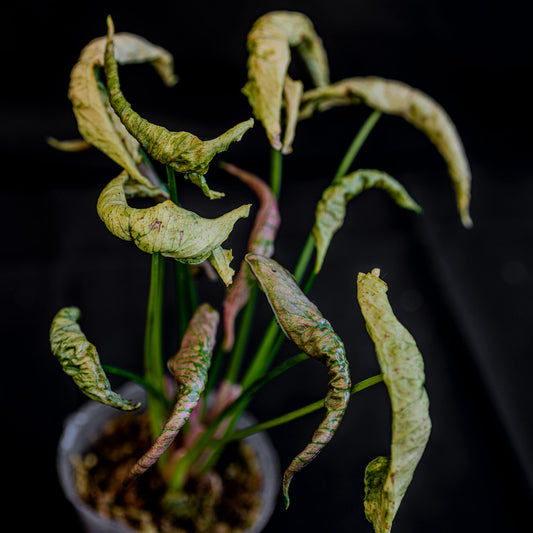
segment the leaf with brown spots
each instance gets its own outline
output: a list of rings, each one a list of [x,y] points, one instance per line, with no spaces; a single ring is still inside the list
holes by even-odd
[[[222,249],[221,245],[227,238],[237,220],[248,216],[250,205],[244,205],[231,211],[216,219],[207,219],[180,207],[168,200],[151,207],[140,209],[130,207],[127,202],[126,195],[132,183],[127,174],[123,172],[106,186],[98,198],[97,212],[111,233],[124,240],[134,242],[138,248],[147,253],[159,253],[183,263],[198,264],[207,259],[211,262],[225,283],[230,285],[234,271],[228,266],[232,258],[231,251]],[[132,194],[138,189],[131,189]]]
[[[78,323],[81,314],[79,309],[75,307],[65,307],[58,312],[52,322],[50,330],[50,340],[52,352],[61,365],[64,372],[71,377],[80,390],[90,398],[99,402],[126,411],[136,410],[140,405],[124,399],[118,394],[113,391],[102,367],[96,347],[87,340]]]
[[[392,408],[392,437],[390,457],[378,457],[368,464],[365,474],[365,511],[367,518],[373,525],[376,533],[385,533],[391,530],[393,520],[424,451],[431,431],[431,423],[429,415],[429,401],[424,386],[424,365],[422,357],[412,336],[394,315],[386,294],[388,285],[380,278],[380,269],[374,269],[371,273],[358,275],[358,298],[368,331],[374,343],[383,378],[388,390]]]
[[[346,409],[350,396],[350,381],[348,365],[343,344],[329,322],[325,319],[317,308],[303,293],[290,273],[275,261],[255,254],[247,254],[246,259],[266,296],[278,323],[283,331],[296,345],[299,349],[326,366],[329,377],[328,389],[325,399],[326,416],[315,431],[309,444],[293,460],[285,472],[283,479],[283,489],[286,506],[289,504],[288,489],[293,476],[316,457],[333,436],[339,425]]]
[[[191,319],[187,330],[184,336],[178,353],[169,361],[168,366],[175,379],[178,387],[177,398],[172,414],[166,423],[162,431],[150,449],[139,459],[130,472],[128,480],[142,474],[155,463],[168,448],[191,415],[198,403],[205,387],[213,349],[215,342],[219,316],[217,311],[207,304],[203,304],[196,311]]]

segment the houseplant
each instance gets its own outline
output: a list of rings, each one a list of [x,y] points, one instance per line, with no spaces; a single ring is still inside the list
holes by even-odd
[[[228,443],[262,429],[281,424],[323,407],[327,412],[307,445],[285,471],[282,487],[286,506],[292,477],[311,461],[332,438],[353,393],[383,380],[389,392],[393,416],[391,455],[370,462],[365,475],[365,513],[376,531],[388,531],[428,439],[430,428],[422,358],[412,337],[393,315],[378,268],[358,275],[357,296],[382,372],[355,385],[351,383],[345,347],[333,328],[306,295],[320,270],[334,235],[341,228],[348,202],[371,186],[384,190],[400,206],[417,212],[421,210],[399,182],[384,172],[371,169],[349,170],[363,142],[382,113],[399,115],[428,135],[446,161],[455,189],[460,217],[465,226],[472,225],[469,217],[470,173],[458,134],[444,110],[428,96],[400,82],[378,78],[353,78],[330,84],[326,52],[309,19],[298,12],[272,12],[257,20],[248,36],[248,82],[243,90],[251,105],[254,117],[266,131],[271,151],[270,183],[231,164],[221,163],[225,170],[249,185],[261,203],[239,272],[234,276],[231,251],[221,247],[239,219],[249,216],[250,205],[244,205],[216,219],[205,219],[181,206],[177,196],[176,173],[181,174],[214,201],[223,194],[210,188],[206,175],[212,159],[246,134],[255,121],[248,119],[208,142],[186,132],[171,132],[142,118],[123,97],[117,63],[151,62],[168,85],[175,82],[170,53],[134,35],[115,33],[112,19],[108,19],[108,36],[89,43],[72,72],[69,94],[83,141],[73,143],[51,142],[63,150],[94,145],[124,169],[102,190],[97,203],[97,213],[111,233],[153,256],[144,352],[144,376],[132,376],[125,370],[102,365],[96,350],[79,327],[80,310],[71,307],[60,310],[52,323],[50,335],[53,353],[83,392],[93,399],[128,412],[139,407],[111,389],[106,372],[128,375],[146,387],[148,395],[146,425],[152,444],[142,451],[124,479],[123,495],[150,472],[158,472],[166,484],[161,505],[177,524],[191,496],[186,492],[194,480],[213,479],[216,465]],[[317,205],[315,222],[293,274],[273,259],[275,236],[280,223],[277,200],[281,192],[281,162],[284,154],[291,153],[295,134],[313,114],[337,105],[365,104],[374,109],[353,142]],[[298,411],[238,431],[235,424],[253,395],[271,380],[310,357],[326,366],[330,378],[326,398]],[[161,315],[165,264],[171,261],[176,272],[181,345],[168,364],[176,385],[170,389],[163,362]],[[221,278],[228,288],[221,306],[223,325],[221,342],[216,343],[219,314],[213,302],[198,304],[191,265]],[[253,310],[261,289],[275,314],[256,353],[246,360],[246,339],[252,326]],[[287,74],[291,48],[298,50],[316,87],[307,91]],[[273,367],[274,358],[286,336],[302,353]],[[154,204],[145,208],[131,207],[128,198],[145,197]],[[166,181],[160,178],[153,161],[166,167]],[[314,252],[315,268],[305,276]]]

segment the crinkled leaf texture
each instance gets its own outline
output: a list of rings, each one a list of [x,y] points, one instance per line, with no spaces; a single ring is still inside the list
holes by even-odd
[[[410,196],[400,183],[385,172],[374,170],[360,169],[334,181],[324,192],[316,207],[315,222],[312,232],[316,246],[316,254],[315,273],[320,272],[326,253],[334,234],[343,224],[346,212],[346,205],[355,196],[368,189],[376,187],[381,189],[388,193],[393,200],[401,207],[420,213],[421,208]]]
[[[291,104],[296,104],[295,98],[299,100],[301,88],[293,87],[294,82],[288,78],[287,73],[291,59],[290,48],[295,47],[302,57],[311,75],[314,84],[318,87],[329,84],[329,68],[326,54],[321,41],[314,29],[312,22],[303,13],[284,11],[275,11],[264,15],[257,20],[248,34],[247,45],[249,54],[248,63],[248,81],[243,90],[249,101],[255,117],[262,122],[272,147],[277,150],[282,150],[286,153],[290,152],[295,125],[291,123],[290,112],[287,117],[289,133],[283,146],[281,139],[281,126],[280,119],[285,87],[286,96]]]
[[[268,257],[271,257],[274,251],[274,241],[280,222],[280,217],[277,200],[271,189],[264,180],[231,164],[224,163],[222,167],[228,172],[236,176],[253,190],[259,198],[260,207],[256,215],[253,228],[248,242],[247,251]],[[255,279],[247,263],[243,261],[234,281],[225,296],[223,312],[224,330],[224,351],[232,350],[235,338],[235,333],[234,329],[236,316],[248,301],[252,287],[255,283]]]
[[[109,382],[101,365],[96,347],[87,340],[78,323],[81,313],[77,307],[65,307],[58,312],[52,322],[50,330],[50,340],[52,352],[61,365],[65,373],[71,377],[80,390],[90,398],[99,402],[126,411],[136,410],[140,405],[124,399],[112,390]]]
[[[196,311],[190,321],[178,352],[168,363],[169,369],[173,375],[177,384],[177,399],[172,413],[160,434],[150,449],[139,459],[130,472],[129,480],[143,473],[154,464],[168,448],[184,425],[199,402],[206,383],[213,350],[215,344],[219,315],[209,304],[203,304]]]
[[[248,216],[250,205],[244,205],[229,212],[216,219],[205,219],[195,213],[182,208],[168,200],[145,209],[132,208],[127,203],[126,194],[135,195],[139,190],[124,171],[104,188],[98,199],[97,212],[111,233],[124,240],[134,242],[138,248],[147,253],[160,253],[183,263],[197,264],[209,259],[227,286],[231,283],[234,272],[229,265],[232,258],[231,250],[225,250],[220,246],[227,238],[237,220]]]
[[[362,102],[371,107],[385,113],[400,116],[426,134],[439,151],[446,162],[455,191],[457,204],[462,223],[466,227],[472,227],[472,221],[469,213],[471,180],[471,173],[462,142],[454,124],[444,109],[433,99],[421,91],[401,82],[377,77],[356,77],[343,80],[329,86],[306,91],[302,96],[301,119],[311,116],[316,109],[325,110],[339,105],[358,104]]]
[[[325,399],[326,415],[314,433],[311,441],[299,455],[295,457],[285,472],[283,480],[283,490],[287,506],[289,502],[288,491],[292,477],[318,455],[323,448],[332,438],[340,423],[348,404],[350,396],[350,381],[348,364],[343,343],[330,324],[322,315],[315,305],[308,299],[298,286],[294,277],[276,261],[256,254],[247,254],[246,259],[266,296],[278,322],[282,330],[301,350],[327,367],[329,377],[328,390]]]
[[[129,173],[135,179],[148,186],[153,186],[139,170],[138,165],[141,161],[138,142],[128,133],[111,107],[106,87],[99,79],[98,71],[104,64],[104,54],[106,43],[106,37],[100,37],[90,42],[82,51],[78,61],[72,69],[69,90],[69,99],[71,100],[79,131],[85,141],[99,149]],[[127,33],[115,34],[115,48],[116,60],[121,64],[150,62],[167,85],[174,85],[177,80],[173,70],[173,56],[162,48],[151,43],[139,36]]]
[[[218,137],[210,140],[203,141],[193,134],[186,132],[172,132],[163,127],[149,122],[133,110],[121,91],[117,63],[114,50],[114,34],[113,23],[109,17],[108,22],[108,36],[105,54],[105,70],[110,100],[112,106],[126,129],[141,145],[151,157],[163,164],[168,165],[180,173],[201,189],[206,196],[212,199],[222,197],[223,193],[211,190],[208,185],[204,176],[208,171],[211,160],[219,153],[227,150],[232,143],[240,140],[246,131],[253,127],[254,120],[250,119],[236,125]]]
[[[391,530],[393,520],[426,446],[431,430],[428,396],[423,385],[425,380],[423,359],[412,336],[394,315],[386,295],[387,285],[380,277],[379,269],[374,269],[371,273],[358,275],[358,300],[366,323],[367,329],[374,343],[383,378],[389,393],[392,409],[392,440],[390,457],[378,457],[367,466],[365,477],[365,513],[377,533],[385,533]]]

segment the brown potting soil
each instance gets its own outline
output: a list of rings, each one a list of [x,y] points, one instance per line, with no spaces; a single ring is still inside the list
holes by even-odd
[[[170,497],[166,493],[166,485],[159,468],[156,464],[124,490],[123,482],[130,469],[151,444],[149,428],[145,415],[125,414],[114,419],[84,457],[75,459],[77,489],[82,499],[104,517],[125,522],[134,529],[146,533],[236,533],[244,531],[251,526],[256,519],[261,507],[260,493],[262,478],[253,450],[241,443],[230,443],[222,454],[212,472],[197,478],[190,478],[183,491]]]

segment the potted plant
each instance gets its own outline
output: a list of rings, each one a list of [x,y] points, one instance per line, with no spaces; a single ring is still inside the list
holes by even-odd
[[[74,306],[59,310],[50,327],[51,351],[76,384],[91,399],[125,412],[136,412],[142,404],[147,406],[142,415],[117,417],[85,456],[74,458],[78,491],[105,516],[113,532],[123,523],[147,531],[260,531],[253,524],[259,506],[246,480],[241,488],[247,494],[233,524],[224,513],[223,496],[231,470],[247,480],[257,478],[257,466],[247,448],[233,444],[241,439],[324,408],[323,419],[285,471],[281,486],[286,507],[289,503],[289,487],[294,476],[313,460],[334,436],[352,395],[382,381],[389,392],[392,414],[391,456],[373,459],[366,468],[364,511],[376,532],[388,531],[427,443],[431,428],[422,357],[412,336],[394,315],[379,268],[357,275],[357,299],[382,372],[358,383],[351,383],[346,346],[307,294],[320,271],[335,233],[341,229],[349,201],[371,187],[383,190],[401,207],[420,213],[421,209],[397,180],[379,169],[352,169],[358,151],[382,114],[398,115],[427,135],[445,159],[452,180],[462,225],[469,228],[470,170],[460,139],[447,113],[429,96],[401,82],[375,77],[356,77],[331,83],[326,51],[309,18],[298,12],[271,12],[257,19],[248,36],[248,81],[243,90],[254,114],[212,140],[203,141],[190,132],[174,132],[148,121],[135,111],[122,92],[118,64],[149,61],[169,86],[176,82],[170,53],[134,34],[116,33],[110,16],[107,22],[107,35],[88,43],[72,71],[69,94],[83,141],[49,141],[58,148],[68,150],[96,146],[123,169],[103,188],[97,202],[97,213],[112,234],[151,255],[152,262],[144,348],[144,376],[105,365],[79,325],[80,311]],[[335,106],[363,104],[372,109],[319,200],[312,228],[293,273],[274,259],[274,244],[280,221],[278,202],[281,190],[283,156],[291,153],[295,134],[313,115]],[[225,171],[248,185],[259,201],[251,233],[236,274],[232,267],[232,251],[222,247],[238,221],[251,215],[247,203],[217,218],[203,218],[179,202],[176,174],[181,175],[211,200],[224,194],[212,189],[206,178],[212,159],[244,136],[256,121],[265,129],[271,153],[270,180],[265,180],[230,163],[219,162]],[[325,399],[262,423],[238,425],[250,400],[268,382],[310,357],[325,365],[329,378]],[[165,295],[165,268],[170,262],[175,272],[180,344],[170,356],[163,349],[162,312]],[[212,276],[227,286],[222,302],[199,302],[195,286],[197,276]],[[292,49],[298,52],[316,87],[307,90],[288,75]],[[146,394],[139,403],[136,390],[113,391],[107,374],[120,374],[141,385]],[[275,316],[267,325],[253,325],[254,307],[263,292]],[[300,353],[274,366],[275,356],[287,338]],[[247,337],[255,326],[265,332],[256,352],[247,355]],[[131,197],[147,199],[148,207],[133,207]],[[139,507],[150,499],[157,498],[150,513]],[[95,411],[85,411],[84,418],[90,423]],[[113,471],[103,470],[118,455]],[[167,176],[162,180],[158,168],[164,168]]]

